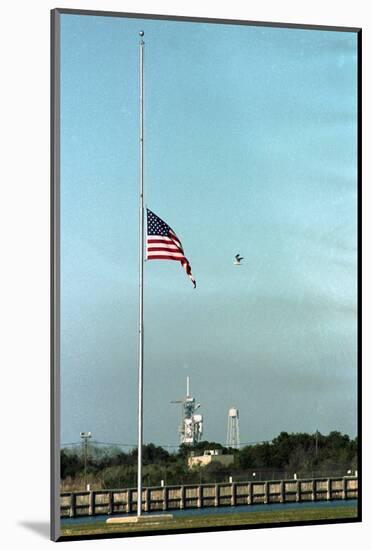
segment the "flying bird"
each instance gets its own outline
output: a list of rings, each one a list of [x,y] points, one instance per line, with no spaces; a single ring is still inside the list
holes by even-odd
[[[234,265],[242,265],[241,262],[244,258],[239,255],[241,254],[236,254],[235,256]]]

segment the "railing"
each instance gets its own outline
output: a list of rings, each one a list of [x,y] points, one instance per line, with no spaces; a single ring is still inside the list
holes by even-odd
[[[358,477],[340,477],[338,478],[303,479],[295,480],[238,482],[195,485],[184,485],[144,488],[142,494],[142,510],[146,512],[209,507],[248,505],[278,503],[358,499]],[[61,492],[61,517],[73,517],[87,515],[128,513],[137,512],[137,490],[132,488],[122,489],[75,492]]]

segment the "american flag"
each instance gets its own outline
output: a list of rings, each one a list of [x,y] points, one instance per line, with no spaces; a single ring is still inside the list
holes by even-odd
[[[181,263],[196,289],[196,282],[191,272],[191,267],[185,255],[181,242],[173,230],[160,218],[147,208],[147,260],[173,260],[178,261]]]

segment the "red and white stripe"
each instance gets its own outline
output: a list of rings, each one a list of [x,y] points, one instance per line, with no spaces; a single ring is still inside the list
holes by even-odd
[[[169,230],[168,236],[154,235],[147,235],[147,260],[170,260],[179,261],[182,265],[193,284],[196,288],[196,282],[191,273],[191,267],[188,260],[185,256],[181,243],[175,233],[171,230]]]

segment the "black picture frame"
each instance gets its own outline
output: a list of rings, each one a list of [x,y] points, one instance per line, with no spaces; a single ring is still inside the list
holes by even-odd
[[[358,410],[358,512],[356,518],[344,518],[335,520],[291,521],[289,526],[362,522],[362,370],[361,366],[362,346],[362,257],[361,253],[362,243],[362,143],[362,29],[355,27],[341,27],[310,24],[306,25],[300,24],[209,18],[185,17],[179,16],[58,8],[51,11],[51,435],[51,539],[55,541],[87,540],[91,539],[131,537],[183,533],[228,531],[267,528],[265,524],[200,528],[165,530],[148,530],[144,532],[123,533],[91,534],[66,537],[60,534],[60,512],[59,508],[60,478],[60,408],[61,404],[60,393],[60,220],[60,59],[61,52],[60,43],[61,36],[60,23],[61,15],[75,15],[143,19],[200,23],[269,27],[355,33],[357,37],[357,161],[358,171],[357,194],[357,231],[358,249],[357,266],[358,328],[357,334],[358,352],[357,406]],[[270,523],[268,527],[286,527],[288,524]]]

